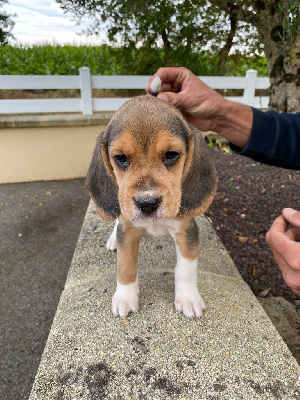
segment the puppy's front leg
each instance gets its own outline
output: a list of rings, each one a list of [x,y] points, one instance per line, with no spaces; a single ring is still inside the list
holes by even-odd
[[[137,269],[137,262],[140,238],[143,231],[132,225],[121,216],[117,228],[117,288],[112,300],[112,311],[115,316],[119,316],[124,319],[131,311],[134,312],[138,311],[138,299],[139,289]]]
[[[183,223],[180,232],[176,233],[175,237],[177,260],[177,264],[175,270],[175,306],[177,311],[182,312],[187,318],[201,317],[204,309],[205,311],[205,304],[198,290],[198,275],[197,271],[198,267],[198,258],[199,240],[198,227],[193,217],[192,219]]]
[[[107,239],[106,248],[107,250],[112,251],[116,250],[117,246],[117,238],[116,240],[117,234],[117,229],[119,222],[119,220],[117,219],[114,226],[113,231],[110,236],[108,240]]]

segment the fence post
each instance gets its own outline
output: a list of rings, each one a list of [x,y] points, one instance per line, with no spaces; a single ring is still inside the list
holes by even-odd
[[[82,105],[82,114],[85,115],[91,115],[93,114],[92,93],[92,84],[91,77],[90,68],[86,67],[79,68],[80,84],[81,95]]]
[[[244,89],[244,93],[243,97],[244,101],[244,104],[251,106],[254,106],[255,90],[256,85],[257,71],[253,69],[251,69],[246,71],[246,88]]]

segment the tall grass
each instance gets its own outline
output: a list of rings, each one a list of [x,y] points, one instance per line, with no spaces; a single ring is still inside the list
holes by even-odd
[[[10,46],[4,46],[0,47],[0,74],[21,75],[77,75],[79,67],[86,66],[90,67],[92,74],[115,74],[115,49],[107,46],[86,46],[54,45],[46,44],[44,45],[36,45],[28,46],[24,45]]]
[[[166,63],[163,52],[159,49],[112,47],[105,45],[96,46],[92,45],[79,45],[81,46],[50,44],[41,44],[29,46],[20,44],[13,46],[0,46],[0,74],[5,75],[77,75],[80,67],[85,66],[89,67],[93,75],[133,74],[142,75],[151,75],[160,67],[167,64],[177,66],[181,65],[191,69],[196,75],[218,75],[217,56],[209,53],[195,54],[184,54],[184,48],[181,55],[178,51],[171,52]],[[231,56],[227,63],[226,75],[245,75],[245,71],[250,68],[256,68],[260,76],[268,75],[266,58],[260,57],[253,57]]]

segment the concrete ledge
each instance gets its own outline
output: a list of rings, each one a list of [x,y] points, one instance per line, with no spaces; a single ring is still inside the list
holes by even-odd
[[[112,117],[113,113],[114,112],[105,112],[92,115],[72,114],[50,114],[42,115],[38,114],[34,115],[0,115],[0,128],[10,128],[43,127],[54,127],[77,126],[106,125]]]
[[[101,222],[91,202],[88,210],[68,277],[30,396],[30,400],[55,399],[228,399],[300,399],[300,368],[256,299],[237,271],[233,263],[207,220],[202,217],[197,219],[200,231],[201,249],[199,257],[199,287],[208,308],[201,320],[189,320],[174,311],[174,283],[175,249],[170,237],[144,237],[140,250],[139,261],[140,289],[140,311],[124,320],[111,316],[111,300],[116,284],[116,254],[105,251],[105,244],[114,224]]]

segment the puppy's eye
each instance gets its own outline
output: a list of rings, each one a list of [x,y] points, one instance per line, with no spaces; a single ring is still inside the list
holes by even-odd
[[[169,151],[165,153],[163,157],[163,161],[166,167],[170,167],[174,165],[175,165],[178,160],[180,156],[180,153],[173,151]]]
[[[129,159],[126,155],[122,154],[120,154],[115,156],[114,155],[114,159],[118,167],[122,170],[127,170],[130,164],[130,160]]]

